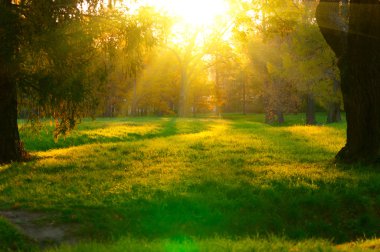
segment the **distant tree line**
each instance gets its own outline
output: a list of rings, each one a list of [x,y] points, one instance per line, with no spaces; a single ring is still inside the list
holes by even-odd
[[[126,79],[120,78],[122,70],[116,67],[108,80],[108,95],[101,115],[107,116],[168,115],[191,116],[200,113],[265,113],[266,123],[284,123],[286,113],[306,112],[306,124],[316,124],[315,114],[316,109],[325,110],[328,115],[326,123],[341,121],[342,99],[340,88],[340,79],[335,56],[323,38],[314,17],[317,2],[269,1],[254,1],[250,3],[237,1],[230,3],[234,6],[232,16],[233,27],[230,41],[223,40],[223,24],[211,31],[195,31],[191,34],[184,35],[180,44],[170,43],[170,34],[142,57],[141,67],[134,77]],[[198,43],[198,39],[203,36],[207,36],[207,42]]]

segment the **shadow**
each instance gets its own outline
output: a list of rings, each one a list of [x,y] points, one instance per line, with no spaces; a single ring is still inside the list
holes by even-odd
[[[59,139],[56,143],[52,137],[52,129],[49,131],[44,133],[44,137],[21,137],[25,142],[26,149],[29,151],[44,151],[54,149],[58,149],[84,145],[98,143],[108,143],[129,142],[142,141],[148,139],[167,137],[173,136],[179,134],[192,134],[201,132],[207,130],[212,122],[200,122],[195,120],[191,120],[174,118],[160,118],[162,119],[153,120],[158,129],[154,129],[149,132],[137,133],[126,133],[117,137],[100,135],[91,136],[91,132],[95,132],[98,130],[103,130],[112,129],[115,125],[111,123],[104,123],[100,122],[98,126],[86,125],[82,126],[79,131],[74,131],[64,139]],[[121,125],[124,127],[128,127],[133,129],[133,127],[144,126],[144,121],[136,123],[132,122],[126,122]],[[178,123],[187,124],[193,124],[187,128],[178,129]],[[84,130],[89,133],[80,133]]]
[[[73,157],[64,155],[57,163],[47,163],[36,167],[32,164],[16,164],[0,173],[0,208],[20,207],[40,211],[52,211],[58,216],[51,220],[61,223],[75,223],[78,228],[70,231],[73,236],[94,240],[116,239],[126,236],[152,240],[157,239],[179,239],[183,237],[213,238],[217,237],[236,238],[274,235],[296,241],[313,238],[322,238],[338,243],[369,237],[380,236],[380,214],[380,174],[372,170],[355,167],[344,169],[334,167],[329,161],[335,152],[314,140],[324,135],[308,136],[250,121],[228,121],[228,125],[214,136],[197,139],[186,139],[183,145],[174,145],[185,140],[181,138],[148,150],[147,145],[104,145],[82,151],[72,162],[65,163],[61,160]],[[122,139],[105,138],[103,143],[117,143],[123,141],[136,141],[198,133],[209,129],[215,122],[208,120],[194,126],[190,120],[172,118],[160,121],[160,128],[157,132],[133,135]]]
[[[74,237],[99,241],[122,238],[126,236],[144,240],[167,239],[179,239],[183,237],[195,237],[203,239],[222,237],[233,239],[244,237],[266,237],[275,236],[297,241],[308,239],[324,239],[339,243],[379,236],[380,216],[379,208],[380,174],[368,168],[362,167],[354,167],[345,170],[323,163],[319,168],[307,170],[297,167],[281,167],[286,162],[280,160],[274,167],[270,165],[256,166],[249,163],[248,158],[241,152],[221,157],[214,156],[212,145],[205,143],[188,146],[188,150],[181,152],[180,160],[184,161],[176,167],[169,167],[164,164],[162,170],[150,167],[159,162],[156,155],[169,156],[162,148],[147,156],[138,149],[126,149],[125,163],[116,164],[100,162],[100,167],[87,168],[70,164],[36,169],[26,169],[20,164],[14,164],[12,168],[6,170],[0,178],[1,185],[15,183],[14,188],[5,186],[2,190],[1,208],[10,208],[18,204],[24,208],[40,212],[54,212],[56,217],[50,221],[75,226],[70,232]],[[128,155],[144,168],[124,172],[124,165],[128,163]],[[105,160],[111,161],[115,158],[107,153]],[[31,185],[37,180],[42,180],[39,186]],[[295,148],[307,148],[299,142]],[[6,195],[13,196],[9,201],[4,202]],[[290,156],[298,162],[303,161],[295,156]],[[116,186],[121,186],[120,190],[110,190]],[[174,179],[164,179],[178,174]],[[260,130],[260,125],[253,125]],[[131,175],[137,179],[130,180]]]
[[[59,223],[75,223],[80,228],[72,231],[72,235],[86,239],[104,240],[113,239],[118,239],[125,236],[141,239],[175,239],[183,237],[195,237],[203,239],[221,237],[234,239],[240,237],[254,237],[258,235],[265,238],[273,235],[291,240],[318,239],[326,239],[338,243],[350,241],[365,237],[373,237],[379,235],[380,218],[377,211],[379,206],[373,205],[368,197],[373,191],[362,194],[366,184],[373,180],[362,180],[355,186],[349,186],[346,181],[339,181],[331,183],[318,182],[318,189],[311,189],[305,186],[292,186],[285,180],[274,180],[265,188],[245,183],[231,184],[213,180],[188,185],[185,192],[167,192],[160,190],[153,191],[150,197],[131,198],[128,194],[118,196],[118,201],[111,195],[98,207],[72,204],[60,207],[56,205],[54,211],[60,213]],[[137,191],[145,188],[136,187],[132,189]]]

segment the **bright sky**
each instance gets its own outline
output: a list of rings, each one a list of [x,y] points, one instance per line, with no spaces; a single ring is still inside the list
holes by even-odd
[[[228,10],[228,5],[225,0],[146,0],[149,4],[165,11],[170,15],[179,17],[185,23],[189,25],[200,26],[209,26],[213,24],[217,16],[225,15]]]
[[[199,27],[212,26],[214,22],[216,17],[226,15],[228,11],[229,6],[226,0],[140,0],[136,2],[133,0],[123,0],[123,3],[118,3],[117,6],[122,8],[125,6],[129,6],[132,10],[142,5],[149,5],[154,7],[158,10],[171,16],[179,18],[179,21],[183,23],[183,25],[190,25],[195,27]]]
[[[184,39],[186,42],[186,36],[191,36],[197,29],[201,29],[204,37],[208,35],[204,35],[211,31],[214,26],[223,25],[216,19],[222,20],[226,18],[229,10],[229,6],[226,0],[145,0],[147,4],[155,7],[165,13],[179,19],[173,26],[172,31],[173,36],[172,41],[175,43],[181,43]]]
[[[199,29],[203,30],[205,32],[212,30],[213,26],[222,25],[221,19],[225,24],[228,17],[229,5],[226,0],[137,0],[139,1],[131,0],[124,0],[117,3],[116,7],[122,9],[128,7],[131,12],[139,8],[139,6],[144,6],[148,5],[153,7],[162,13],[176,18],[176,21],[172,29],[173,39],[174,43],[179,43],[184,39],[183,36],[189,35]],[[217,18],[220,21],[216,21]]]

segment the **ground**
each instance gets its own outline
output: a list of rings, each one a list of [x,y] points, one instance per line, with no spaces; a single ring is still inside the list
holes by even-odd
[[[369,250],[378,248],[378,241],[380,221],[380,174],[374,167],[336,165],[333,161],[334,154],[345,144],[345,123],[340,123],[329,125],[303,126],[303,115],[287,116],[287,124],[282,126],[262,124],[263,115],[238,116],[228,115],[223,118],[149,118],[84,120],[72,134],[54,143],[48,120],[44,125],[42,132],[35,134],[26,127],[22,127],[21,134],[26,147],[36,159],[30,162],[0,166],[0,214],[4,216],[0,221],[0,233],[3,232],[5,248],[18,248],[22,250],[44,248],[63,243],[69,243],[52,251],[119,251],[130,250],[157,251],[214,251],[218,243],[220,250],[259,251],[275,250],[279,251],[296,250],[300,251]],[[324,115],[320,115],[319,122],[325,121]],[[368,244],[361,247],[357,244]]]

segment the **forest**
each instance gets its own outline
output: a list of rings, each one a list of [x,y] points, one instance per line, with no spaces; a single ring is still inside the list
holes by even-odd
[[[380,184],[379,180],[380,144],[380,1],[374,0],[108,0],[0,0],[0,251],[325,251],[374,251],[380,248]]]

